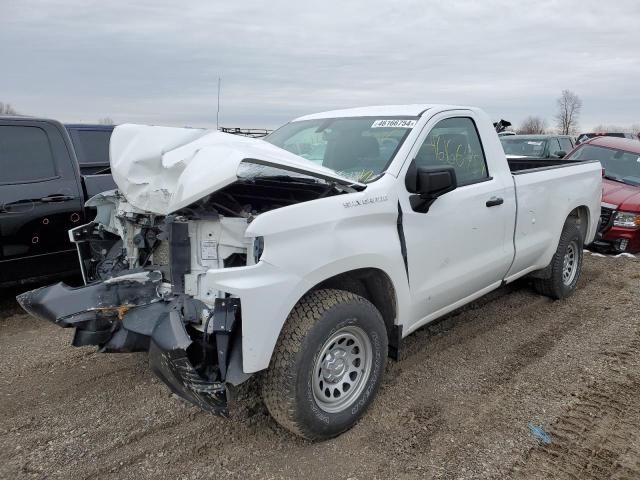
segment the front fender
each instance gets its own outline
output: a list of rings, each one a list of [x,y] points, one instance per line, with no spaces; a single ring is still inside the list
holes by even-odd
[[[408,288],[401,286],[407,282],[404,270],[395,273],[386,265],[368,255],[350,257],[348,263],[336,261],[309,272],[304,277],[264,261],[252,266],[209,271],[201,278],[199,300],[210,303],[216,292],[224,292],[239,297],[241,302],[243,372],[253,373],[267,368],[282,328],[290,313],[301,298],[315,286],[336,275],[363,268],[376,268],[386,273],[392,281],[396,292],[398,311],[398,318],[404,318],[406,306],[410,304],[409,299]]]
[[[222,270],[209,270],[201,279],[198,299],[210,304],[218,290],[239,297],[241,302],[243,371],[248,374],[267,368],[281,329],[289,314],[297,302],[312,286],[304,278],[285,271],[266,262],[262,261],[257,264],[249,267],[230,268]]]

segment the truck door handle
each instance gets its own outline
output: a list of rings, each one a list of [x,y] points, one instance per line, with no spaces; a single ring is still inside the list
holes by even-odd
[[[67,195],[55,194],[57,195],[52,195],[44,197],[40,199],[40,202],[46,203],[59,202],[69,201],[74,199],[75,197]]]
[[[500,197],[492,197],[486,202],[486,206],[489,207],[491,207],[500,205],[504,203],[504,199]]]

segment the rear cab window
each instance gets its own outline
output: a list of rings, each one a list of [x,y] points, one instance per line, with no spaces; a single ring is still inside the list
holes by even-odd
[[[55,162],[51,145],[47,134],[44,129],[34,126],[22,126],[0,125],[0,184],[12,184],[27,183],[51,179],[57,176]]]
[[[455,117],[442,120],[435,125],[429,133],[421,146],[415,159],[416,165],[420,167],[431,167],[454,166],[458,185],[462,186],[475,183],[489,179],[489,174],[484,153],[479,135],[472,119],[467,117]]]

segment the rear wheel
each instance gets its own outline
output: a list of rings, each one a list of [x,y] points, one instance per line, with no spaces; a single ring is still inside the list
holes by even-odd
[[[333,437],[352,427],[364,413],[376,394],[383,374],[387,349],[387,338],[385,324],[378,310],[368,301],[362,297],[345,291],[328,289],[311,292],[300,301],[287,320],[280,337],[269,368],[263,380],[263,398],[269,411],[276,421],[294,433],[311,440],[320,440]]]
[[[568,297],[574,292],[581,273],[583,260],[583,240],[582,235],[578,227],[572,219],[569,219],[565,225],[561,235],[558,247],[552,259],[550,266],[551,271],[549,278],[539,279],[534,279],[534,287],[540,293],[555,299],[560,299]]]

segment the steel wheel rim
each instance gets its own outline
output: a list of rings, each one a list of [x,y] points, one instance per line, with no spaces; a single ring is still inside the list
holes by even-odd
[[[312,374],[313,393],[314,399],[319,408],[328,413],[336,413],[344,410],[355,402],[365,387],[371,372],[373,353],[372,345],[368,336],[362,328],[355,326],[346,326],[333,333],[323,345],[315,359]]]
[[[575,279],[578,267],[578,246],[576,242],[572,241],[568,246],[565,253],[563,261],[562,277],[564,285],[570,285]]]

